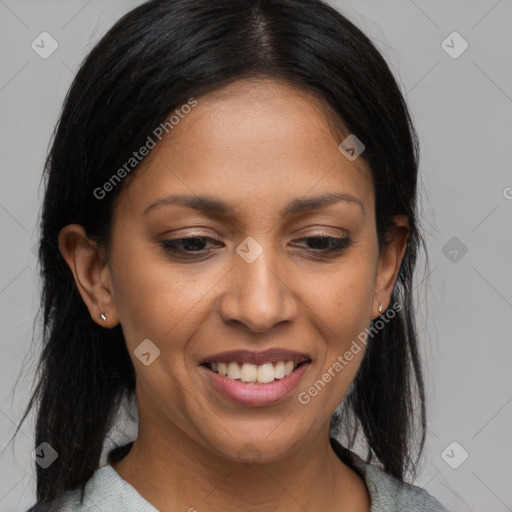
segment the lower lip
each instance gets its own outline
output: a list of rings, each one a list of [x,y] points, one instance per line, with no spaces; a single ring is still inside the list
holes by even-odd
[[[272,383],[264,384],[245,383],[238,380],[231,379],[216,373],[203,365],[199,367],[206,375],[215,388],[221,392],[229,399],[240,404],[251,407],[263,406],[273,404],[282,400],[292,393],[309,367],[311,363],[303,363],[298,367],[289,375],[281,379],[274,380]]]

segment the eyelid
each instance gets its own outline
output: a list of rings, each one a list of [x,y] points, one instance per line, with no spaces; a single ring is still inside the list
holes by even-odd
[[[348,236],[348,232],[340,228],[329,227],[325,227],[311,228],[303,228],[306,230],[304,234],[301,234],[301,231],[293,234],[293,238],[300,237],[312,237],[317,236],[326,237],[330,236],[335,237],[344,236]],[[336,235],[328,231],[324,231],[327,229],[336,230]]]
[[[327,227],[322,228],[315,228],[311,231],[308,231],[312,228],[303,228],[297,232],[295,232],[289,237],[293,240],[314,237],[329,237],[338,238],[349,237],[349,233],[341,228]],[[188,231],[184,233],[172,231],[172,240],[178,240],[182,238],[210,238],[218,242],[222,242],[221,237],[211,231],[206,233],[202,232]],[[335,234],[324,230],[327,229],[332,229],[338,232]],[[307,230],[306,232],[301,233],[302,230]],[[161,238],[167,235],[165,234],[160,236]]]
[[[170,253],[173,259],[192,262],[196,261],[199,262],[209,258],[210,254],[215,252],[215,248],[204,248],[197,251],[184,249],[179,245],[185,243],[190,240],[203,239],[203,243],[207,245],[215,242],[223,244],[207,236],[183,236],[170,239],[161,240],[160,245],[164,250]],[[330,247],[324,248],[312,248],[302,247],[303,252],[308,253],[308,258],[333,259],[340,258],[353,243],[351,235],[341,236],[334,236],[321,233],[295,238],[297,242],[307,242],[311,240],[325,239],[330,243]]]
[[[166,236],[172,236],[172,240],[184,238],[210,238],[215,240],[221,243],[221,237],[214,232],[210,231],[205,232],[203,231],[189,231],[183,232],[179,230],[163,234],[158,238],[162,238]],[[203,229],[201,228],[188,228],[191,229]]]

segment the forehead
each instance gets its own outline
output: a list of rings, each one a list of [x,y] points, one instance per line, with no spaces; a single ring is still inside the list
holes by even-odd
[[[370,169],[362,157],[350,162],[338,148],[339,144],[349,133],[343,126],[337,127],[333,122],[332,112],[326,104],[314,94],[283,83],[268,80],[240,80],[211,93],[196,98],[197,105],[188,111],[152,151],[130,178],[127,189],[122,193],[129,201],[131,211],[135,209],[141,213],[154,201],[171,194],[206,195],[223,199],[231,204],[251,206],[255,214],[275,204],[276,210],[283,211],[283,204],[299,197],[325,194],[330,192],[351,194],[362,198],[366,202],[373,202],[373,188]]]

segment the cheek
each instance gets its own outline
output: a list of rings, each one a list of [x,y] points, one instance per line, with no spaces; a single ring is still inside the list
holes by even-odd
[[[132,351],[145,339],[151,339],[163,351],[175,350],[185,343],[193,332],[206,307],[208,294],[223,274],[216,271],[208,272],[193,269],[193,265],[176,265],[167,260],[160,247],[123,247],[119,245],[117,251],[112,251],[112,280],[115,293],[115,303],[127,344]]]
[[[327,285],[328,292],[324,300],[322,309],[325,313],[329,324],[336,335],[336,343],[338,344],[347,338],[357,334],[368,325],[371,319],[371,314],[374,292],[374,283],[375,265],[362,254],[355,255],[351,260],[344,263],[332,277]]]
[[[207,283],[174,270],[164,257],[157,256],[158,248],[135,249],[118,247],[117,254],[112,251],[112,282],[115,292],[116,307],[129,353],[136,371],[138,381],[143,384],[143,393],[151,397],[150,402],[165,404],[171,409],[174,417],[179,417],[180,407],[186,406],[184,396],[192,390],[184,388],[187,381],[187,366],[184,360],[187,341],[197,328],[197,321],[193,322],[202,308],[200,300],[207,292]],[[161,398],[162,388],[164,384],[170,400],[162,402]]]
[[[319,363],[316,378],[320,380],[313,384],[315,389],[309,388],[306,392],[312,396],[316,393],[320,394],[322,389],[326,388],[327,392],[322,394],[326,410],[333,410],[342,400],[356,375],[364,355],[366,346],[361,337],[370,324],[374,290],[374,267],[371,261],[359,253],[359,256],[338,269],[324,289],[323,296],[318,295],[316,309],[319,319],[323,329],[326,346]]]

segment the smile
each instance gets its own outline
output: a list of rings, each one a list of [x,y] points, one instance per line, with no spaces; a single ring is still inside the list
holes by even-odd
[[[205,365],[214,372],[233,380],[237,380],[247,383],[253,383],[257,382],[263,384],[271,383],[275,380],[279,380],[291,374],[300,364],[303,364],[308,361],[298,362],[290,361],[285,361],[269,362],[259,365],[248,363],[228,362],[217,362],[205,363]]]
[[[265,363],[258,365],[247,363],[240,364],[232,361],[228,363],[222,362],[215,362],[200,364],[199,369],[207,379],[208,383],[212,384],[214,389],[233,402],[246,406],[253,407],[270,405],[278,402],[289,396],[295,389],[310,366],[312,361],[308,360],[302,362],[284,361],[278,361],[274,363]]]

